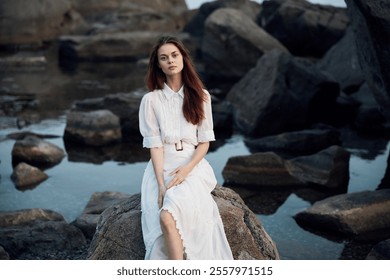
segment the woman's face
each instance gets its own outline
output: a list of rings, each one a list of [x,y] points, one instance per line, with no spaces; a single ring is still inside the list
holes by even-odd
[[[183,57],[180,51],[175,45],[171,43],[168,43],[163,45],[159,48],[157,53],[158,57],[158,63],[163,72],[168,76],[171,76],[179,74],[183,69]]]

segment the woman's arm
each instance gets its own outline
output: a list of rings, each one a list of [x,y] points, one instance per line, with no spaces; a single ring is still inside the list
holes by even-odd
[[[190,161],[190,162],[185,165],[179,167],[172,171],[170,174],[172,177],[174,174],[174,177],[168,184],[166,188],[168,189],[183,182],[188,175],[192,170],[204,157],[207,153],[209,148],[209,142],[201,142],[203,143],[199,143]]]
[[[161,208],[165,194],[167,188],[165,187],[164,178],[163,168],[164,156],[163,147],[158,147],[154,148],[150,148],[150,150],[151,158],[156,178],[158,186],[159,195],[158,196],[158,204],[159,208]]]

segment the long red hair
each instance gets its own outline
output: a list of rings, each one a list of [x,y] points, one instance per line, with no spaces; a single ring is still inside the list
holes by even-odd
[[[165,74],[158,65],[158,51],[161,46],[170,43],[175,45],[179,50],[183,58],[183,63],[182,78],[184,86],[184,93],[183,108],[182,108],[185,119],[189,122],[195,125],[200,123],[205,117],[203,106],[203,102],[207,100],[207,96],[204,91],[204,86],[196,70],[188,50],[178,38],[171,36],[162,36],[152,49],[147,72],[145,80],[148,90],[152,91],[156,89],[163,89],[166,78]]]

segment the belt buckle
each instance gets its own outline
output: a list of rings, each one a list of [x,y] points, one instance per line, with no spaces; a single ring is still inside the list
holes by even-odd
[[[180,141],[180,148],[178,148],[178,143],[175,143],[175,147],[176,151],[183,151],[183,144],[181,139]]]

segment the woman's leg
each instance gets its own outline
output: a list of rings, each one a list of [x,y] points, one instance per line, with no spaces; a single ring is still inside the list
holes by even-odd
[[[168,254],[168,258],[174,260],[183,260],[183,246],[182,242],[181,237],[176,227],[176,223],[171,214],[165,210],[160,211],[160,222],[165,241],[167,248]]]

